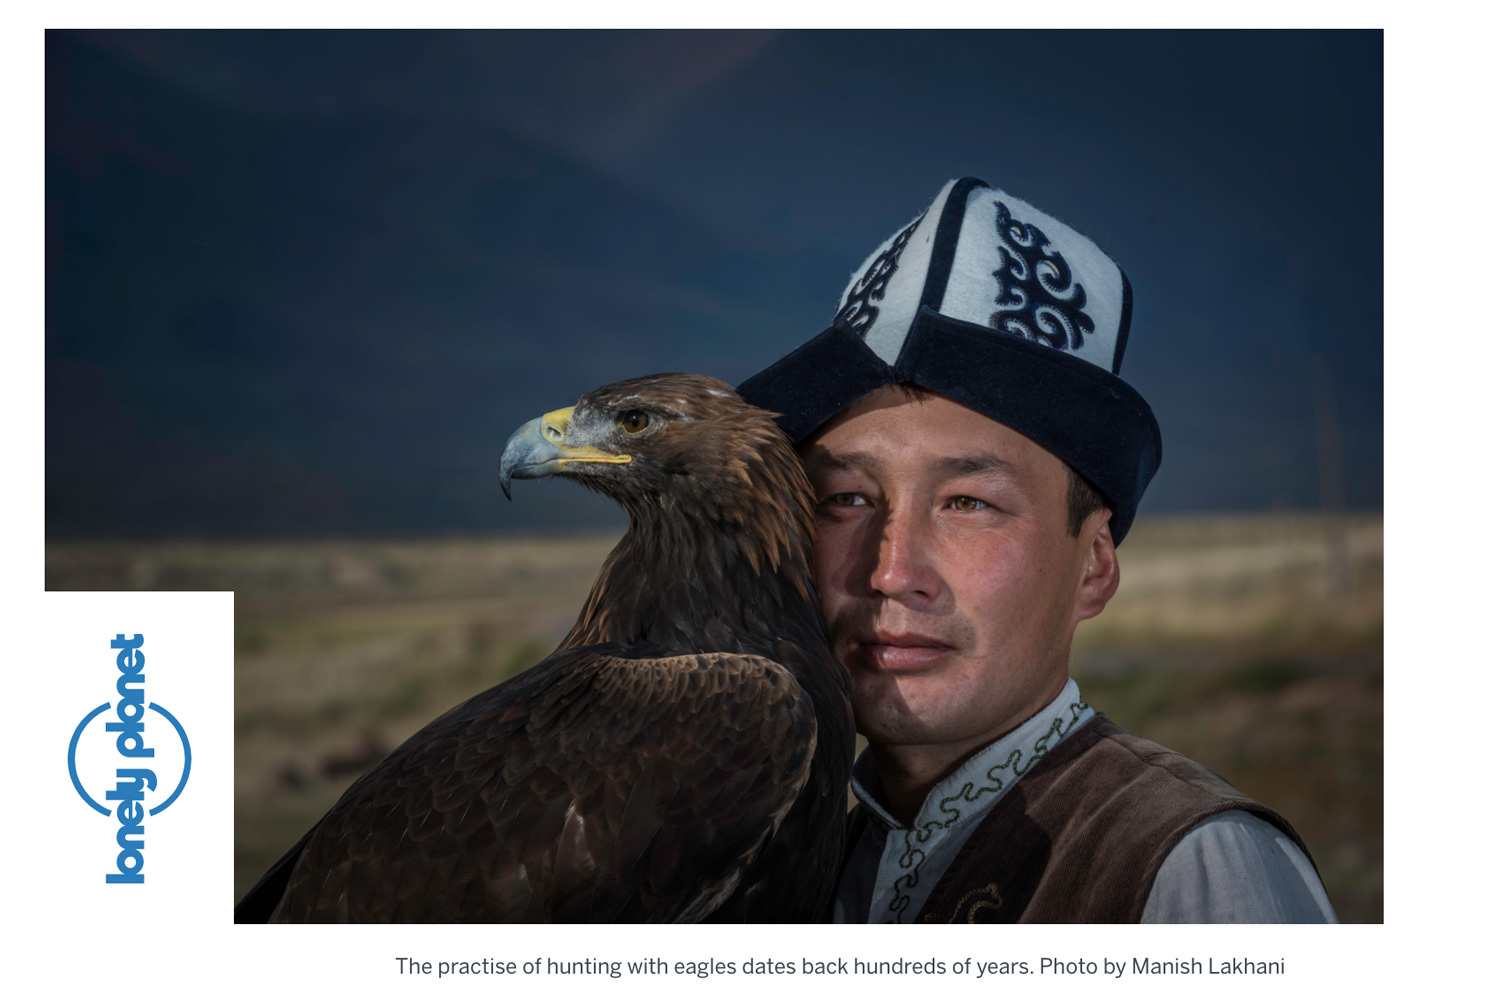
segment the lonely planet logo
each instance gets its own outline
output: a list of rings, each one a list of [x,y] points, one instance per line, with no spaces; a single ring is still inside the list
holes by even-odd
[[[120,633],[111,642],[118,674],[115,686],[116,697],[89,711],[75,729],[68,747],[68,765],[72,782],[82,800],[102,815],[117,819],[115,872],[104,874],[107,884],[144,884],[147,819],[157,816],[176,801],[186,785],[191,767],[191,751],[186,733],[177,719],[160,704],[147,701],[144,644],[141,633],[128,638]]]

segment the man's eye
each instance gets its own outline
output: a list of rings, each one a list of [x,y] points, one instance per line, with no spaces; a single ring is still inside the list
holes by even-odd
[[[970,512],[979,510],[989,506],[984,501],[968,496],[957,496],[952,501],[953,509],[963,512]]]
[[[832,494],[823,500],[825,505],[847,507],[866,504],[865,497],[858,493],[850,492]]]

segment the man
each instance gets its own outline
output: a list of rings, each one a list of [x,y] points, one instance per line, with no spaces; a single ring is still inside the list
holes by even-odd
[[[833,913],[838,921],[1334,921],[1314,865],[1290,825],[1195,762],[1122,731],[1085,703],[1067,669],[1075,624],[1102,611],[1120,583],[1116,553],[1162,453],[1159,429],[1146,401],[1118,376],[1130,320],[1131,290],[1123,272],[1098,247],[1060,221],[981,181],[968,178],[947,184],[929,209],[876,250],[848,287],[833,326],[740,387],[747,400],[777,412],[801,450],[819,502],[816,562],[824,613],[836,651],[852,678],[856,719],[870,746],[855,767],[850,850]]]

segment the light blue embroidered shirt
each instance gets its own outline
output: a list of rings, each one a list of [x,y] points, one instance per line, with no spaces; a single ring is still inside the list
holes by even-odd
[[[844,871],[835,902],[835,922],[913,922],[943,872],[989,809],[1047,752],[1096,714],[1082,699],[1076,683],[1070,678],[1061,693],[1047,707],[973,756],[929,792],[911,826],[905,827],[887,811],[872,788],[879,784],[868,751],[857,762],[852,784],[855,795],[872,810],[873,819]]]
[[[856,764],[852,785],[855,795],[871,810],[872,820],[851,853],[835,898],[834,922],[913,922],[944,871],[991,807],[1039,760],[1096,714],[1084,701],[1071,678],[1056,699],[1023,724],[974,755],[930,790],[911,826],[904,826],[885,809],[874,790],[879,780],[867,751]],[[1331,922],[1336,920],[1319,878],[1304,853],[1285,835],[1266,822],[1240,811],[1208,817],[1189,831],[1162,864],[1143,912],[1142,922]]]

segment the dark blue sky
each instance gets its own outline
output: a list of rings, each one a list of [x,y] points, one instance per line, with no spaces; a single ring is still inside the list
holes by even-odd
[[[1317,507],[1320,404],[1336,411],[1347,500],[1358,509],[1382,507],[1382,35],[1378,32],[790,32],[780,33],[50,32],[46,42],[46,505],[48,537],[190,535],[265,536],[508,529],[621,522],[606,503],[562,482],[524,483],[506,505],[494,480],[499,450],[513,427],[604,382],[660,370],[699,370],[737,383],[826,326],[851,270],[955,176],[977,175],[1065,220],[1098,241],[1129,272],[1136,298],[1123,375],[1151,401],[1164,432],[1164,462],[1141,513]]]

